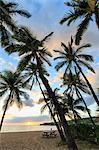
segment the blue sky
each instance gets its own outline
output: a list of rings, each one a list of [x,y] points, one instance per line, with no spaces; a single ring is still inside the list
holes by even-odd
[[[75,23],[68,27],[65,24],[61,26],[59,23],[60,19],[69,11],[65,5],[64,4],[65,0],[17,0],[13,0],[13,2],[16,2],[21,6],[19,7],[28,10],[32,15],[32,17],[28,19],[23,17],[17,16],[16,15],[15,19],[19,25],[24,25],[28,26],[32,33],[38,37],[40,39],[41,39],[47,34],[53,31],[55,33],[46,45],[50,52],[55,56],[53,52],[54,49],[61,49],[60,45],[62,41],[63,42],[67,43],[70,39],[71,35],[75,35],[76,31],[76,28],[77,24]],[[86,69],[86,73],[88,78],[96,91],[97,87],[99,87],[99,79],[98,81],[99,73],[99,32],[96,26],[92,21],[90,25],[90,26],[85,34],[81,43],[91,43],[92,47],[86,51],[93,56],[95,60],[93,67],[95,68],[96,74],[97,75],[94,75],[88,71]],[[30,105],[29,106],[24,106],[24,108],[20,111],[14,106],[7,111],[6,120],[7,122],[11,122],[11,121],[15,123],[15,117],[17,123],[19,117],[19,122],[23,121],[22,116],[24,119],[25,115],[27,117],[26,119],[30,118],[33,116],[41,117],[40,111],[41,105],[36,104],[37,100],[41,97],[41,94],[36,85],[30,93],[31,100],[28,105]],[[14,70],[16,67],[19,60],[18,56],[15,54],[8,56],[0,46],[0,71],[7,69],[9,69]],[[49,72],[51,76],[49,78],[50,83],[53,89],[60,86],[60,78],[62,75],[63,70],[62,70],[58,73],[54,70],[55,63],[52,59],[51,62],[53,67],[49,68],[47,66],[48,72]],[[48,114],[47,110],[44,114],[46,116],[47,120],[45,118],[45,121],[49,120]],[[91,108],[95,109],[96,104],[92,104],[94,105],[91,105]],[[32,106],[32,99],[34,103],[33,107],[28,107],[31,105]],[[0,106],[0,112],[2,115],[2,111]],[[44,121],[44,118],[40,120]],[[2,103],[1,101],[1,105],[2,107]]]

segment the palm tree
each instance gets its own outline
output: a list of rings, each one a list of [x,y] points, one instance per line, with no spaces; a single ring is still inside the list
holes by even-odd
[[[67,94],[69,91],[69,93],[68,97],[71,97],[67,99],[69,99],[69,102],[71,99],[71,102],[70,102],[72,107],[73,112],[74,111],[73,109],[74,105],[73,107],[73,103],[72,96],[74,95],[76,94],[78,98],[78,102],[83,102],[85,106],[85,109],[81,108],[82,110],[82,111],[86,109],[87,112],[93,125],[95,131],[96,127],[95,124],[93,120],[89,109],[88,108],[86,103],[81,93],[82,92],[89,94],[90,94],[86,84],[80,77],[80,72],[77,72],[76,70],[76,74],[74,74],[70,71],[69,75],[68,73],[67,76],[64,77],[63,84],[64,85],[61,85],[66,87],[67,85],[67,89],[63,92]],[[74,116],[75,118],[77,117],[75,116]],[[75,111],[74,113],[76,114]],[[69,95],[73,95],[71,96]]]
[[[0,38],[1,44],[2,46],[6,46],[10,40],[11,36],[10,35],[10,30],[11,32],[16,30],[17,26],[16,28],[16,24],[13,18],[13,15],[20,14],[18,15],[24,16],[28,18],[31,16],[29,12],[25,10],[22,10],[18,9],[18,4],[13,2],[7,2],[3,0],[0,0],[0,33],[1,31]]]
[[[53,91],[47,79],[43,74],[42,71],[41,66],[45,61],[50,67],[51,65],[48,59],[48,56],[53,56],[47,50],[44,46],[44,42],[53,34],[53,32],[43,38],[41,41],[36,39],[26,27],[21,27],[19,30],[19,32],[15,32],[17,33],[13,36],[14,40],[17,40],[17,44],[16,42],[11,44],[5,49],[9,54],[13,52],[18,52],[19,54],[19,56],[23,56],[18,66],[18,71],[23,70],[32,62],[36,62],[36,63],[38,70],[39,76],[47,91],[49,95],[49,96],[53,101],[53,103],[59,114],[60,119],[62,123],[65,135],[67,137],[67,141],[69,149],[77,150],[77,147],[73,138],[70,132],[70,130],[68,126],[68,124],[66,120],[63,112],[62,109],[57,102],[57,100]]]
[[[64,24],[62,23],[67,22],[68,27],[70,24],[78,19],[82,20],[80,21],[82,22],[78,25],[78,29],[77,30],[75,43],[78,45],[79,45],[80,41],[82,38],[83,33],[85,32],[88,27],[88,26],[90,22],[95,20],[96,24],[99,30],[99,8],[97,0],[82,0],[76,1],[78,0],[74,0],[70,2],[66,2],[65,4],[66,6],[71,7],[70,13],[69,13],[64,17],[63,18],[62,20],[61,18],[60,24]],[[95,18],[95,19],[93,18],[94,16]]]
[[[40,89],[43,97],[43,100],[46,104],[46,108],[47,106],[52,117],[59,132],[59,134],[61,138],[62,141],[65,141],[65,138],[63,133],[62,130],[60,130],[59,126],[55,118],[50,106],[49,106],[48,102],[48,98],[46,98],[45,93],[42,88],[41,85],[40,81],[39,80],[39,71],[36,64],[35,63],[31,63],[26,67],[25,72],[25,76],[27,76],[27,78],[26,82],[28,82],[32,81],[31,84],[30,90],[31,90],[34,84],[34,83],[38,83]],[[43,65],[41,67],[43,75],[48,76],[49,76],[49,75],[45,69]],[[47,95],[48,97],[48,94]]]
[[[82,100],[83,99],[79,98],[74,99],[73,94],[71,96],[71,93],[66,94],[68,93],[64,93],[64,98],[61,100],[63,100],[63,104],[66,109],[68,109],[69,113],[68,111],[69,115],[68,116],[70,115],[70,119],[73,119],[74,119],[75,123],[76,127],[75,125],[77,136],[78,138],[79,134],[78,121],[78,119],[81,119],[80,113],[78,111],[82,112],[80,111],[85,112],[86,110],[86,108],[82,105],[81,104]],[[67,116],[67,113],[66,114]],[[73,115],[73,118],[72,117]]]
[[[43,93],[43,98],[40,98],[38,103],[40,104],[44,102],[46,103],[42,106],[41,111],[42,114],[46,108],[49,108],[49,114],[50,114],[52,119],[53,119],[55,124],[57,128],[62,141],[66,141],[66,139],[63,132],[61,125],[60,119],[57,111],[55,107],[54,106],[53,102],[50,98],[47,92],[48,91],[41,92]],[[57,95],[56,91],[57,91],[55,88],[54,92],[58,100],[59,99],[61,98],[59,97],[61,96]],[[55,117],[55,116],[56,114],[57,116],[58,124]]]
[[[86,110],[86,109],[82,104],[81,106],[82,100],[81,98],[74,99],[72,94],[72,97],[70,93],[67,93],[69,94],[64,93],[63,104],[67,106],[69,111],[71,112],[72,111],[74,118],[74,119],[76,126],[78,121],[76,120],[81,119],[81,117],[79,113],[79,111],[85,112]]]
[[[68,43],[68,46],[67,46],[63,43],[61,43],[62,48],[63,46],[64,51],[57,50],[53,50],[56,52],[60,54],[61,55],[57,57],[53,60],[62,60],[59,62],[58,63],[55,68],[56,68],[57,71],[61,69],[61,68],[65,66],[66,67],[64,75],[65,76],[69,70],[75,66],[77,67],[84,78],[93,96],[95,101],[96,101],[96,102],[99,107],[99,101],[91,85],[83,72],[81,66],[87,67],[86,68],[94,73],[95,73],[95,72],[92,67],[89,63],[94,61],[92,56],[87,54],[85,54],[82,52],[86,49],[83,48],[88,48],[92,45],[88,44],[85,44],[76,48],[74,48],[73,44],[73,40],[71,36],[71,42]]]
[[[1,121],[0,126],[0,132],[3,124],[3,123],[6,112],[9,106],[10,106],[15,102],[19,108],[20,106],[21,108],[22,104],[21,97],[22,99],[22,97],[27,100],[28,98],[29,100],[29,96],[23,89],[23,88],[28,89],[29,87],[29,86],[25,81],[25,76],[24,76],[19,73],[8,71],[3,71],[5,72],[0,73],[0,97],[5,96],[4,104],[3,109],[4,107],[4,110]]]
[[[31,90],[34,84],[35,83],[39,82],[39,71],[36,64],[32,62],[25,68],[24,72],[27,77],[27,82],[30,82],[31,80],[31,85],[30,90]],[[49,75],[45,69],[44,66],[45,65],[41,65],[41,67],[43,75],[44,75],[48,77]]]

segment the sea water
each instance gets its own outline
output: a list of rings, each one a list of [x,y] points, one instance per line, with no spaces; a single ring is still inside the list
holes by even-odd
[[[56,130],[56,126],[44,125],[37,125],[39,126],[33,125],[16,125],[18,126],[14,125],[7,125],[9,126],[5,125],[2,127],[1,133],[2,132],[21,132],[34,131],[43,131],[50,130],[52,127],[52,130]]]

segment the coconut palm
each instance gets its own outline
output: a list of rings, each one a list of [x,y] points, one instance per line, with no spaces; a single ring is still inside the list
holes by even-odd
[[[1,73],[0,74],[0,97],[1,97],[5,96],[4,103],[4,107],[3,105],[4,110],[0,125],[0,132],[3,124],[3,123],[6,112],[9,106],[10,106],[15,102],[19,108],[20,106],[21,108],[22,104],[21,98],[23,98],[26,100],[29,99],[29,95],[23,90],[24,88],[27,89],[29,88],[29,86],[27,82],[25,82],[25,76],[20,74],[20,73],[13,72],[9,71],[5,71]]]
[[[71,112],[72,111],[74,117],[75,123],[76,124],[77,124],[77,120],[80,119],[81,119],[81,117],[79,113],[79,111],[85,112],[86,110],[86,108],[80,103],[82,103],[82,99],[80,98],[74,99],[72,94],[72,97],[70,93],[67,93],[69,94],[64,93],[64,97],[62,101],[63,101],[63,104],[67,106],[69,111]]]
[[[26,67],[25,72],[25,76],[26,74],[27,78],[26,82],[29,82],[31,80],[32,81],[30,89],[31,90],[35,82],[36,83],[38,84],[41,91],[42,97],[43,95],[43,100],[46,104],[46,108],[47,106],[52,117],[59,132],[59,134],[61,138],[62,141],[65,141],[65,138],[63,134],[62,130],[60,130],[60,129],[55,118],[50,106],[49,107],[48,100],[45,96],[45,92],[43,90],[41,86],[41,84],[39,80],[39,72],[36,64],[35,63],[31,63]],[[48,76],[49,76],[49,75],[45,69],[43,65],[41,67],[43,75]]]
[[[81,93],[81,92],[85,93],[90,94],[88,88],[86,84],[80,77],[80,72],[77,72],[76,70],[76,74],[74,74],[70,71],[69,75],[68,73],[67,76],[64,77],[63,84],[62,86],[64,86],[68,88],[63,92],[67,94],[68,93],[69,93],[68,98],[70,94],[71,95],[72,95],[76,94],[78,98],[78,102],[83,102],[85,106],[85,108],[90,118],[91,122],[93,125],[94,129],[96,128],[95,124],[93,120],[89,109],[88,108],[86,103]],[[74,108],[73,103],[72,96],[70,96],[69,101],[71,100],[71,103],[70,101],[72,108],[73,111],[73,106]],[[74,116],[75,118],[76,120],[76,116]],[[83,107],[82,110],[84,110]],[[75,111],[74,113],[76,114]],[[79,109],[79,106],[78,107]]]
[[[73,0],[70,2],[66,2],[65,5],[71,8],[70,12],[65,16],[64,16],[62,20],[61,18],[60,24],[62,24],[66,22],[67,22],[68,27],[70,24],[78,19],[82,20],[80,21],[82,22],[78,25],[78,29],[77,30],[75,43],[78,45],[79,45],[80,41],[82,38],[83,33],[85,32],[88,27],[88,26],[90,22],[95,20],[96,24],[99,30],[99,5],[97,0],[82,0],[76,1],[78,0]]]
[[[39,80],[39,71],[36,64],[31,62],[26,68],[24,71],[26,72],[24,72],[27,77],[27,82],[30,82],[31,80],[31,86],[30,90],[31,90],[35,82],[36,84]],[[45,69],[43,65],[41,65],[41,67],[43,75],[47,76],[48,78],[49,75]]]
[[[17,40],[17,44],[16,42],[11,44],[5,49],[9,54],[13,52],[18,52],[19,56],[23,57],[22,58],[18,66],[18,71],[23,70],[32,62],[36,62],[36,63],[38,70],[39,76],[49,95],[49,96],[53,101],[53,103],[59,114],[60,119],[62,123],[65,135],[67,138],[68,147],[75,150],[77,149],[77,147],[73,138],[70,132],[70,130],[68,126],[68,124],[66,120],[63,112],[61,108],[57,102],[57,100],[53,91],[49,83],[47,78],[43,75],[42,71],[41,66],[45,61],[50,67],[51,65],[48,59],[48,56],[52,56],[48,50],[44,47],[44,43],[53,33],[53,32],[46,36],[41,40],[37,40],[26,27],[21,27],[17,33],[13,36],[14,40]]]
[[[41,92],[43,93],[42,96],[43,94],[43,98],[40,98],[38,103],[40,104],[45,102],[46,103],[42,106],[41,111],[42,114],[48,107],[49,111],[49,115],[50,114],[52,119],[53,119],[55,124],[57,128],[62,141],[66,141],[66,139],[63,132],[61,125],[60,119],[57,111],[54,106],[53,102],[50,98],[47,92],[48,91]],[[57,92],[56,88],[54,91],[57,98],[58,99],[60,99],[60,96],[56,94],[56,90]],[[55,115],[57,115],[57,119],[56,121]],[[58,124],[57,122],[58,119]]]
[[[22,10],[18,9],[18,4],[13,2],[7,2],[3,0],[0,0],[0,33],[1,31],[0,37],[1,45],[4,46],[8,44],[9,41],[10,43],[10,31],[13,32],[11,31],[15,31],[16,27],[16,24],[13,18],[14,15],[18,14],[22,16],[24,16],[28,18],[31,16],[29,12],[25,10]]]
[[[83,72],[82,68],[81,67],[81,66],[85,67],[92,72],[95,73],[95,72],[91,65],[89,64],[94,61],[92,56],[84,53],[82,52],[86,49],[84,48],[88,48],[92,45],[88,44],[85,44],[76,48],[74,48],[73,44],[73,40],[71,36],[71,42],[68,42],[68,46],[67,46],[63,43],[61,43],[61,47],[62,46],[64,51],[57,50],[53,50],[61,55],[59,55],[59,56],[54,59],[55,60],[60,60],[56,66],[57,67],[55,67],[57,71],[61,69],[63,66],[65,69],[64,77],[66,75],[69,70],[75,66],[77,67],[84,78],[93,96],[95,101],[96,101],[96,102],[99,107],[99,101],[92,87],[87,78]]]

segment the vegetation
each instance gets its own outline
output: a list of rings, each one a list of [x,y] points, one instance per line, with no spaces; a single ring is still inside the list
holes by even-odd
[[[92,87],[87,78],[83,72],[82,68],[80,67],[82,66],[86,67],[89,70],[94,73],[95,73],[95,72],[91,65],[90,66],[90,62],[93,62],[94,61],[92,56],[85,53],[82,53],[82,50],[83,52],[85,48],[88,48],[92,45],[88,44],[85,44],[81,46],[77,47],[79,48],[74,48],[73,44],[73,40],[71,36],[71,41],[70,43],[69,41],[67,46],[63,43],[61,43],[61,45],[63,49],[63,51],[55,50],[54,50],[57,54],[58,52],[60,56],[59,56],[53,59],[56,60],[60,60],[60,62],[58,62],[58,63],[55,68],[56,68],[57,71],[59,71],[64,65],[66,68],[65,67],[64,78],[68,72],[73,68],[75,67],[79,70],[86,82],[93,96],[95,101],[96,101],[96,102],[99,107],[99,101]]]
[[[26,91],[24,90],[29,88],[29,86],[27,82],[25,82],[25,76],[20,74],[20,73],[13,72],[9,71],[5,71],[1,73],[0,74],[0,97],[5,96],[3,110],[4,108],[4,110],[1,121],[0,126],[0,131],[1,131],[2,126],[6,112],[9,106],[12,106],[14,102],[16,103],[19,108],[23,107],[22,106],[22,102],[21,100],[22,96],[25,100],[29,99],[29,95],[25,92]]]
[[[91,115],[91,113],[83,96],[83,94],[92,94],[94,99],[99,107],[99,101],[91,85],[86,76],[84,68],[85,67],[92,72],[95,73],[95,72],[90,63],[95,62],[92,56],[83,52],[86,48],[90,48],[92,44],[85,44],[80,46],[79,44],[83,34],[87,28],[94,14],[97,26],[99,29],[99,9],[96,0],[92,1],[88,0],[73,0],[64,4],[72,8],[69,15],[63,18],[60,22],[62,24],[66,21],[68,26],[74,21],[81,17],[83,18],[83,21],[79,24],[76,35],[74,39],[71,36],[71,40],[67,45],[61,42],[61,44],[63,51],[58,50],[54,50],[54,52],[59,53],[58,57],[54,58],[54,60],[59,60],[55,68],[58,72],[61,68],[65,69],[62,79],[62,84],[60,88],[64,87],[65,89],[61,95],[57,93],[57,89],[53,90],[49,82],[48,78],[49,74],[46,69],[45,65],[51,66],[49,59],[53,56],[47,49],[44,44],[53,35],[53,31],[40,40],[32,34],[28,28],[23,26],[19,27],[14,21],[13,15],[17,14],[22,15],[28,18],[31,16],[30,13],[24,10],[17,9],[18,4],[11,2],[4,2],[4,0],[1,0],[0,3],[0,38],[1,45],[9,55],[13,53],[17,53],[20,57],[20,61],[17,67],[16,72],[6,71],[0,73],[0,95],[1,97],[5,96],[4,107],[3,105],[4,111],[2,117],[0,126],[0,130],[1,130],[7,108],[15,102],[19,108],[22,106],[22,102],[21,98],[29,99],[29,95],[25,92],[25,88],[31,90],[35,82],[37,83],[39,87],[42,94],[43,98],[39,100],[39,104],[44,100],[45,104],[42,109],[42,111],[47,107],[51,116],[56,126],[60,136],[61,140],[66,142],[69,150],[78,150],[77,146],[75,142],[75,137],[79,139],[89,140],[90,139],[96,143],[99,138],[96,134],[99,130],[99,126],[96,126],[94,121]],[[87,112],[90,118],[91,123],[86,124],[79,122],[83,120],[81,120],[81,116],[80,112]],[[68,123],[67,116],[74,120],[74,124]],[[74,41],[76,45],[79,45],[74,47]],[[44,87],[43,89],[42,84]]]
[[[78,19],[82,20],[81,21],[81,22],[78,26],[76,35],[74,36],[76,37],[75,42],[78,46],[80,42],[80,41],[82,38],[83,33],[85,32],[88,27],[90,22],[92,21],[95,20],[98,30],[99,28],[99,10],[98,1],[96,0],[71,0],[71,2],[66,2],[65,5],[69,7],[70,7],[70,13],[66,14],[66,16],[61,19],[60,24],[62,24],[66,22],[67,22],[68,27],[70,24]],[[94,19],[93,18],[94,15]]]
[[[10,42],[11,38],[11,32],[13,32],[17,30],[17,27],[15,22],[13,18],[14,15],[18,14],[22,16],[24,16],[28,18],[31,16],[29,12],[25,10],[22,10],[18,9],[18,4],[17,4],[13,2],[7,2],[3,0],[0,0],[0,33],[1,31],[0,38],[0,42],[2,46],[4,46],[8,44]]]

